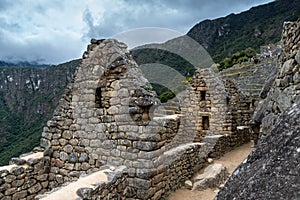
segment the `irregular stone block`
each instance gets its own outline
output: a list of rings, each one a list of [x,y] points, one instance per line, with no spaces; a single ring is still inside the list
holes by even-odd
[[[228,177],[229,174],[225,166],[224,165],[215,163],[215,164],[210,165],[204,169],[204,170],[203,174],[198,175],[194,178],[194,182],[192,190],[201,190],[209,188],[213,188],[217,187],[221,184],[225,182],[225,181]]]

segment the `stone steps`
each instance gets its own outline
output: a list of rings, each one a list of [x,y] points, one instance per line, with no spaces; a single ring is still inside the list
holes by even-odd
[[[219,72],[220,77],[223,79],[227,79],[231,80],[243,91],[249,94],[253,97],[258,97],[260,92],[264,85],[267,78],[271,73],[272,71],[276,66],[275,62],[270,61],[266,62],[263,60],[258,64],[254,64],[248,63],[250,62],[235,65],[232,67]]]
[[[157,117],[162,117],[166,115],[170,115],[179,114],[180,112],[180,103],[178,99],[174,98],[175,99],[172,99],[167,102],[162,104],[161,107],[163,109],[157,110],[155,111],[154,116]]]

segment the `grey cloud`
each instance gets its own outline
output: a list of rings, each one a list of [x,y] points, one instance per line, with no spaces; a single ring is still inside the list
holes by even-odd
[[[83,20],[86,24],[87,26],[87,30],[84,32],[83,39],[96,38],[100,37],[100,30],[101,32],[100,26],[98,26],[94,24],[94,20],[90,10],[87,7],[83,13]]]
[[[88,37],[108,37],[117,33],[120,32],[136,28],[151,27],[160,27],[173,29],[185,33],[194,25],[202,20],[209,18],[211,19],[216,17],[224,16],[233,12],[239,12],[249,8],[254,5],[270,2],[270,0],[254,0],[250,1],[232,0],[228,1],[220,0],[209,1],[205,0],[168,0],[162,1],[148,0],[150,1],[142,0],[121,0],[117,2],[122,4],[122,8],[109,10],[105,12],[101,21],[95,21],[89,12],[85,12],[83,18],[89,28]]]
[[[0,0],[0,12],[2,10],[6,10],[7,9],[12,5],[12,1],[10,0]]]
[[[13,31],[21,31],[21,26],[17,23],[9,23],[2,17],[0,17],[0,30],[6,30],[10,32]]]
[[[88,38],[107,38],[119,33],[137,28],[152,27],[160,27],[175,30],[183,34],[187,32],[193,25],[207,18],[214,18],[227,15],[232,12],[239,12],[247,9],[254,5],[270,2],[270,0],[162,0],[94,0],[92,4],[84,0],[77,1],[57,0],[53,0],[49,1],[45,0],[38,1],[32,0],[23,1],[19,0],[0,0],[0,60],[6,59],[25,60],[44,60],[48,63],[57,63],[80,56],[85,47]],[[96,4],[100,6],[102,2],[107,2],[101,6],[101,17],[91,6]],[[16,12],[20,12],[20,18],[16,18]],[[60,16],[62,20],[55,24]],[[135,40],[140,40],[139,36],[135,36]],[[72,26],[67,23],[72,20]],[[85,27],[81,26],[83,21]],[[78,19],[78,23],[73,22]],[[78,39],[82,35],[82,40]]]

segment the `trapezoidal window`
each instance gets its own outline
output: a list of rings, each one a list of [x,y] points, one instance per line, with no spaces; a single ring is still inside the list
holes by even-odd
[[[202,116],[202,129],[205,130],[209,130],[209,116]]]
[[[200,91],[200,97],[201,99],[199,100],[204,101],[206,100],[206,91]]]
[[[100,87],[96,89],[95,100],[95,107],[98,108],[104,108],[102,106],[101,97],[102,99],[101,88]]]

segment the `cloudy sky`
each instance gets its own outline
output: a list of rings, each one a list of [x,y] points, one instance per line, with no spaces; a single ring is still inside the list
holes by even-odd
[[[139,30],[146,27],[156,27],[168,30],[166,35],[171,36],[176,36],[176,34],[184,34],[195,24],[205,19],[212,19],[225,16],[231,13],[238,13],[258,5],[270,2],[273,0],[0,0],[0,60],[11,61],[37,61],[41,63],[48,63],[55,64],[81,57],[82,54],[91,38],[105,38],[126,33],[126,31],[135,29]]]

